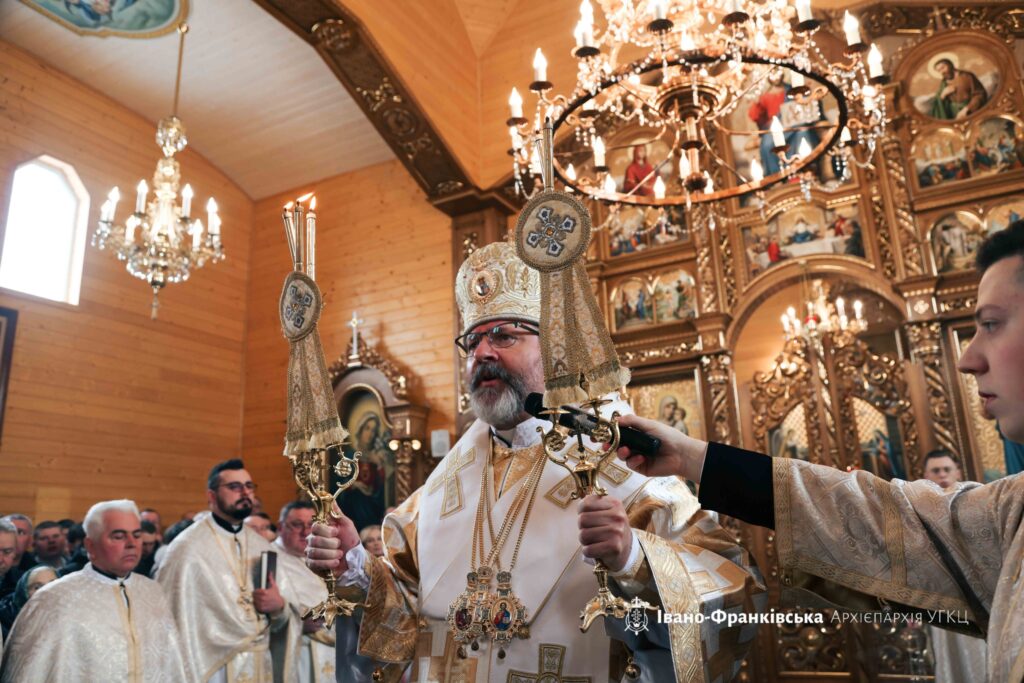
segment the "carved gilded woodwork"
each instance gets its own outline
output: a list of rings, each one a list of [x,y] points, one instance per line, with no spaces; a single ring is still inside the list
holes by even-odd
[[[922,366],[926,382],[929,408],[935,438],[939,446],[959,456],[961,452],[957,438],[951,398],[942,360],[941,325],[937,320],[928,322],[908,323],[905,328],[910,342],[912,355]]]
[[[710,404],[709,438],[720,443],[731,444],[738,444],[739,440],[736,419],[736,407],[733,400],[734,395],[731,362],[731,355],[725,352],[701,356],[701,366],[707,386]]]

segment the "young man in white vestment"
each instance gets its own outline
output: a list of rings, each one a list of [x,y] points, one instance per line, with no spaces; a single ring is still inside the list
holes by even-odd
[[[138,511],[133,501],[117,500],[94,504],[83,521],[87,535],[85,542],[90,561],[83,569],[44,586],[28,601],[16,620],[7,646],[0,678],[5,683],[53,682],[70,683],[94,683],[101,680],[129,683],[172,683],[195,681],[183,649],[178,630],[161,587],[153,580],[132,572],[141,557],[141,531]]]
[[[812,591],[841,607],[872,610],[891,609],[915,613],[931,622],[987,638],[989,681],[1022,683],[1024,672],[1024,474],[1011,475],[988,484],[963,483],[948,493],[929,480],[887,482],[864,471],[848,472],[787,458],[776,458],[686,437],[652,421],[630,416],[622,422],[663,439],[658,457],[650,461],[624,447],[618,451],[628,466],[648,474],[678,474],[700,483],[700,502],[705,508],[730,514],[751,523],[774,528],[783,585]],[[981,273],[975,317],[978,330],[960,358],[958,370],[974,375],[986,411],[997,419],[1004,434],[1013,441],[1024,441],[1024,220],[990,236],[977,250],[977,266]],[[985,681],[985,670],[970,672],[970,681]]]
[[[261,554],[276,548],[242,522],[251,512],[255,485],[241,460],[233,459],[214,465],[206,484],[210,513],[201,516],[174,540],[157,572],[156,580],[163,586],[183,639],[185,656],[192,664],[201,683],[265,683],[295,681],[296,671],[290,647],[280,648],[281,657],[274,658],[271,653],[271,640],[279,638],[289,641],[301,624],[282,596],[289,594],[288,576],[282,573],[266,588],[258,588]]]
[[[411,663],[412,681],[565,681],[597,683],[623,680],[627,667],[643,681],[731,681],[757,627],[659,622],[656,612],[646,612],[649,622],[627,632],[624,619],[597,619],[585,634],[580,628],[580,612],[598,589],[590,559],[600,559],[610,568],[610,589],[627,600],[638,596],[670,613],[755,612],[763,594],[763,584],[745,553],[677,478],[649,479],[612,462],[599,479],[609,495],[574,501],[572,476],[545,456],[538,429],[551,426],[523,412],[526,395],[545,390],[538,333],[541,289],[538,273],[524,265],[509,243],[493,243],[473,252],[462,266],[455,282],[463,333],[456,342],[466,357],[472,407],[478,417],[424,484],[384,520],[385,557],[374,557],[366,552],[352,523],[344,518],[331,525],[315,525],[307,554],[312,567],[334,569],[345,587],[366,606],[355,617],[338,620],[338,681],[367,681],[375,670],[391,681]],[[463,609],[473,594],[467,587],[468,574],[479,579],[477,598],[492,605],[485,625],[480,612]],[[617,400],[603,409],[603,415],[630,410],[625,402]],[[465,639],[466,632],[480,632],[475,644]]]
[[[309,501],[301,500],[288,503],[282,508],[278,524],[279,534],[273,545],[278,552],[277,569],[279,573],[286,573],[291,592],[287,596],[289,604],[298,619],[309,609],[321,603],[327,596],[325,582],[305,565],[305,553],[308,537],[312,530],[313,506]],[[335,641],[333,631],[325,630],[320,620],[305,620],[301,629],[293,629],[293,639],[286,644],[293,649],[293,658],[297,665],[299,683],[335,683]],[[279,656],[276,650],[277,642],[284,643],[280,638],[275,644],[275,656]]]

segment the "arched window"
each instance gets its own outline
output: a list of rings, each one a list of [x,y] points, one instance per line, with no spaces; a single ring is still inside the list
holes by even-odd
[[[40,297],[77,305],[79,300],[90,197],[73,167],[56,159],[44,155],[21,165],[15,170],[0,259],[0,286]]]

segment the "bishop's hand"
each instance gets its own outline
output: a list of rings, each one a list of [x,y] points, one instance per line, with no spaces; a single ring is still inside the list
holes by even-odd
[[[308,541],[306,552],[306,565],[314,571],[323,571],[330,570],[337,578],[349,568],[345,559],[346,552],[361,543],[358,532],[352,521],[341,513],[335,504],[334,512],[337,517],[330,516],[328,523],[314,523]]]
[[[618,447],[617,457],[625,462],[628,467],[646,476],[681,476],[699,485],[708,443],[703,441],[693,438],[666,424],[634,415],[623,415],[617,419],[620,425],[635,428],[660,439],[662,444],[655,458],[649,458],[626,447]]]
[[[633,533],[622,502],[614,497],[590,495],[580,501],[578,523],[580,531],[579,537],[584,556],[601,561],[613,572],[622,570],[629,558],[633,541]]]

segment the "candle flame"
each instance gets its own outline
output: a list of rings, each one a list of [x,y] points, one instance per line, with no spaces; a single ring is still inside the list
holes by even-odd
[[[313,196],[310,203],[310,212],[314,211],[316,206],[316,198],[317,197]]]
[[[547,65],[547,61],[540,48],[537,48],[534,58],[533,63],[534,69],[546,69]]]
[[[284,206],[284,210],[288,211],[292,209],[293,203],[294,202],[290,201],[285,205]]]
[[[310,192],[300,197],[295,201],[299,203],[306,201],[312,197],[314,192]]]
[[[521,106],[523,102],[523,100],[517,89],[513,87],[508,101],[509,105],[514,107]]]

